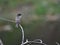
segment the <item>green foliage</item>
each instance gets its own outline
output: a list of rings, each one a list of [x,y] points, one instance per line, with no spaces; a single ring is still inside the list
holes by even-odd
[[[48,6],[46,1],[40,0],[36,5],[35,13],[38,15],[45,15],[46,14],[48,9],[47,10],[47,6]]]
[[[15,26],[15,24],[11,23],[8,24],[12,25],[13,30],[9,31],[1,31],[0,33],[0,37],[2,40],[4,44],[5,45],[19,45],[21,42],[21,33],[19,28],[18,30]],[[5,21],[1,21],[0,23],[4,25],[4,24],[8,23]],[[6,23],[3,23],[4,22]]]
[[[5,6],[14,7],[18,5],[20,1],[21,0],[0,0],[1,4],[0,2],[0,5]]]
[[[41,6],[36,9],[36,14],[41,15],[45,15],[47,13],[47,9],[45,7]]]
[[[38,3],[36,7],[38,8],[35,9],[35,13],[38,15],[43,15],[47,14],[48,11],[52,11],[50,12],[57,14],[55,13],[60,13],[60,8],[59,10],[60,6],[60,5],[57,5],[59,4],[49,2],[45,4],[44,5],[42,0],[40,3]],[[50,8],[51,8],[51,9],[50,10]]]
[[[60,13],[60,8],[59,10],[60,6],[60,5],[59,5],[55,3],[51,3],[50,2],[49,7],[52,8],[54,13]]]
[[[11,8],[15,7],[20,4],[25,3],[30,1],[28,0],[0,0],[0,6],[7,6]]]

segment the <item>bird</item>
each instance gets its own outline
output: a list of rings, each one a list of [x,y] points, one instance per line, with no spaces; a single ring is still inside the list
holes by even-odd
[[[17,29],[19,26],[19,24],[21,21],[22,14],[17,14],[16,18],[15,19]]]

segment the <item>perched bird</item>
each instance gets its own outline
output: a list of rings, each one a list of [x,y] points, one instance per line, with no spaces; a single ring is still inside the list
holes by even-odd
[[[15,20],[17,29],[19,26],[19,22],[20,24],[22,15],[21,14],[17,14],[17,15]]]

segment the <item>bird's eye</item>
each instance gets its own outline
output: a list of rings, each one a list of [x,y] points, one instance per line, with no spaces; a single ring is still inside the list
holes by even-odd
[[[16,15],[19,16],[21,16],[21,14]]]

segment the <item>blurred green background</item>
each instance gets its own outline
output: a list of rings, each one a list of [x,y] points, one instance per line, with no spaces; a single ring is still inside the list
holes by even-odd
[[[20,45],[21,43],[21,29],[19,28],[20,29],[16,28],[15,23],[10,22],[2,20],[1,19],[2,17],[7,19],[10,20],[14,20],[17,14],[20,13],[23,15],[21,22],[22,27],[23,26],[25,33],[25,39],[28,38],[29,40],[33,40],[37,38],[40,39],[40,38],[44,40],[45,43],[47,43],[47,41],[49,38],[48,39],[49,31],[49,30],[45,28],[47,28],[51,25],[48,24],[50,24],[54,25],[51,23],[56,23],[54,22],[48,22],[51,21],[57,21],[58,18],[59,20],[60,10],[60,1],[58,0],[0,0],[0,37],[2,40],[4,44],[5,45]],[[60,43],[60,41],[59,37],[57,41],[59,41]]]

